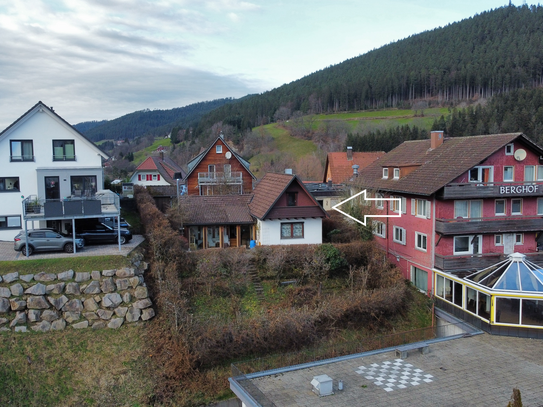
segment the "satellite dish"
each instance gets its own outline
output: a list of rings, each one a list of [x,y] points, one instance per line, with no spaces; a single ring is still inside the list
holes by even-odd
[[[525,150],[523,149],[517,149],[514,154],[514,158],[518,161],[522,161],[526,158],[527,154]]]
[[[226,158],[229,159],[230,159],[232,155],[231,152],[226,152],[225,155]]]

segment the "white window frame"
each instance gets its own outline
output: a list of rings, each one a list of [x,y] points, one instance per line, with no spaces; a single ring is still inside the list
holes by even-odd
[[[427,200],[411,198],[411,214],[417,217],[422,218],[430,219],[431,215],[430,216],[431,210],[431,202]]]
[[[383,173],[382,178],[384,179],[388,179],[389,175],[389,169],[387,168],[383,168]]]
[[[505,155],[512,156],[510,155],[514,155],[514,143],[510,143],[510,144],[505,145]]]
[[[505,199],[496,199],[495,202],[495,216],[505,216],[507,213],[507,200]],[[497,210],[497,205],[498,201],[503,201],[504,205],[504,209],[503,213],[498,213]]]
[[[543,198],[538,198],[537,201],[537,215],[543,215]]]
[[[494,242],[495,246],[503,246],[503,235],[501,234],[495,234],[494,237]]]
[[[427,252],[427,235],[419,232],[415,232],[415,248],[420,251]],[[420,241],[420,246],[419,243],[419,239]]]
[[[397,179],[396,180],[400,178],[400,168],[394,168],[393,173],[393,179]]]
[[[504,166],[503,169],[503,182],[514,182],[515,174],[515,167],[513,166]],[[506,179],[506,169],[509,169],[507,168],[511,168],[512,173],[511,174],[511,178]]]
[[[222,145],[216,145],[216,152],[217,154],[221,154],[222,152]]]
[[[406,202],[405,204],[406,199],[405,197],[395,196],[390,196],[391,199],[389,205],[390,210],[397,213],[401,213],[399,212],[405,213],[405,208]]]
[[[400,244],[406,245],[406,230],[403,228],[398,226],[394,226],[393,229],[393,241]],[[397,238],[397,234],[399,234],[399,239]]]
[[[523,199],[521,198],[512,198],[511,201],[511,214],[514,215],[522,215],[523,209]],[[513,201],[520,201],[520,212],[514,212],[513,209],[514,208]]]
[[[376,199],[377,197],[376,204],[376,208],[379,209],[384,209],[384,204],[382,198],[384,198],[383,194],[379,193],[376,193],[375,196]]]
[[[525,165],[524,168],[524,181],[527,182],[534,182],[536,179],[536,166],[532,165]],[[531,177],[529,176],[529,172],[531,172]],[[530,178],[532,179],[527,179]]]
[[[478,183],[489,182],[493,182],[493,171],[494,167],[492,166],[477,166],[472,168],[472,169],[468,171],[468,178],[469,182]],[[488,181],[484,181],[483,178],[483,174],[485,169],[489,169],[489,177]],[[477,170],[477,179],[472,180],[471,178],[471,174],[473,170]]]
[[[413,285],[414,286],[420,291],[426,293],[428,290],[428,286],[427,288],[428,282],[428,271],[427,271],[415,266],[411,266],[411,278],[410,280]],[[420,270],[421,272],[426,274],[426,279],[424,285],[426,289],[426,291],[418,286],[416,284],[416,270]]]
[[[522,233],[515,233],[514,238],[515,245],[523,245],[524,243],[524,234]]]
[[[481,254],[482,252],[482,236],[480,235],[463,235],[459,236],[454,236],[453,241],[453,251],[454,255],[464,255]],[[468,245],[469,247],[468,251],[466,251],[460,252],[456,250],[456,239],[461,238],[466,238],[466,236],[469,240],[469,244]],[[477,253],[474,253],[474,246],[475,248],[474,242],[476,238],[478,241],[478,249],[479,249]]]
[[[483,206],[483,201],[481,200],[455,200],[454,203],[454,218],[461,218],[468,219],[472,218],[472,203],[476,202],[479,203],[481,210],[481,219],[483,216],[483,212],[482,214]],[[467,207],[467,216],[460,216],[457,212],[457,203],[466,203]]]
[[[383,222],[378,221],[374,221],[372,222],[373,230],[373,234],[382,238],[386,238],[386,224]]]

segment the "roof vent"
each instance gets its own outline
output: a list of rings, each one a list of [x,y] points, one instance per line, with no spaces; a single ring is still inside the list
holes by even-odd
[[[353,153],[352,146],[348,146],[347,149],[347,160],[351,161],[352,159],[353,161]]]
[[[332,378],[325,374],[321,375],[315,376],[311,382],[313,392],[320,396],[327,396],[333,394],[333,383]]]
[[[286,169],[285,170],[285,174],[291,175],[293,174],[293,170],[289,168],[288,168]]]
[[[358,176],[358,171],[360,166],[356,164],[352,166],[353,171],[353,175],[355,176]]]

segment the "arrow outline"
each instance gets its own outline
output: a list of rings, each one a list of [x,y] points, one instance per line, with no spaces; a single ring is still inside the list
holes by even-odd
[[[365,226],[367,222],[367,218],[371,217],[378,218],[397,218],[402,217],[401,198],[368,198],[366,194],[366,188],[360,192],[333,206],[332,209],[336,210],[345,216]],[[363,195],[363,199],[367,201],[397,201],[399,205],[400,210],[397,215],[364,215],[364,220],[362,221],[342,211],[338,207],[359,196],[359,195]]]

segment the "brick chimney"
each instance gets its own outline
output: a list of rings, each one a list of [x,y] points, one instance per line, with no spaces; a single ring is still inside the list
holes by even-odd
[[[347,149],[347,159],[348,161],[352,161],[353,159],[353,155],[352,146],[348,146]]]
[[[431,131],[431,149],[435,149],[442,145],[444,140],[444,136],[443,131]]]

